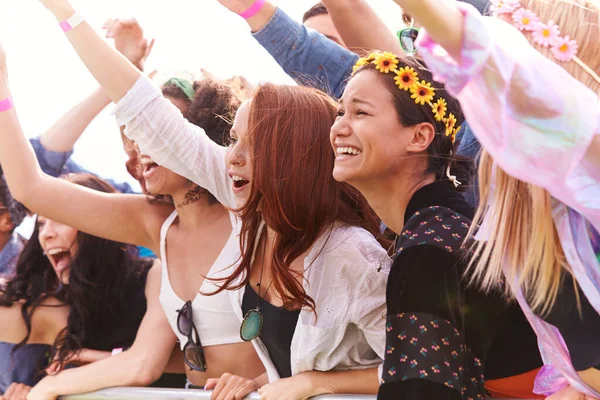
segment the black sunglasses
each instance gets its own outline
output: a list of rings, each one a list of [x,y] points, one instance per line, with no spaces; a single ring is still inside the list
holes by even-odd
[[[409,54],[413,54],[417,52],[417,47],[416,49],[415,42],[419,33],[419,28],[409,27],[411,28],[406,28],[401,30],[397,32],[397,36],[400,42],[403,51]]]
[[[205,357],[204,353],[197,330],[193,321],[192,301],[187,301],[182,308],[178,311],[177,326],[180,333],[188,338],[188,341],[184,347],[183,352],[185,363],[193,370],[201,372],[205,372],[207,369]],[[194,333],[195,341],[192,336]]]

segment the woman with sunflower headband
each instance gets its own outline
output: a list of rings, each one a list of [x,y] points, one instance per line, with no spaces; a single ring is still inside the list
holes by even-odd
[[[481,201],[475,221],[482,224],[475,238],[479,240],[473,249],[476,256],[471,266],[472,280],[487,289],[495,288],[501,278],[508,282],[509,294],[521,306],[537,335],[545,365],[536,381],[536,392],[553,398],[600,398],[600,347],[597,340],[600,327],[600,264],[595,256],[592,238],[600,228],[600,58],[597,39],[600,35],[600,3],[596,0],[493,0],[491,9],[493,17],[483,17],[473,8],[459,4],[429,0],[395,0],[401,7],[415,17],[425,29],[417,43],[419,52],[437,77],[447,83],[447,90],[459,100],[473,132],[484,148],[479,167]]]
[[[390,53],[375,53],[358,61],[353,75],[340,102],[337,120],[331,130],[331,143],[337,155],[334,170],[334,179],[352,185],[360,191],[388,227],[398,234],[396,255],[387,286],[387,341],[379,399],[485,399],[484,372],[494,378],[506,378],[533,370],[541,365],[534,336],[518,308],[507,308],[501,293],[486,294],[467,285],[461,278],[468,265],[461,245],[468,232],[474,212],[460,192],[470,183],[472,168],[471,162],[454,155],[458,143],[455,139],[462,117],[459,105],[431,75],[417,57],[401,59]],[[503,336],[519,337],[519,342],[507,344]],[[511,353],[519,362],[509,363],[508,355],[501,353]]]

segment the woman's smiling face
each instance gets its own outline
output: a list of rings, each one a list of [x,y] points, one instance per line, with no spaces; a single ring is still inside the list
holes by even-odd
[[[408,152],[406,150],[412,138],[412,128],[402,126],[392,96],[378,75],[377,71],[362,71],[352,78],[348,85],[340,102],[337,119],[331,130],[330,138],[333,149],[336,154],[333,176],[338,181],[348,183],[360,189],[361,182],[396,172],[402,168]]]

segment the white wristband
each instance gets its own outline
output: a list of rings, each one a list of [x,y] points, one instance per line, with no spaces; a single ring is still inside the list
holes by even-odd
[[[71,16],[71,17],[66,20],[59,23],[60,26],[65,33],[68,32],[76,27],[81,24],[84,20],[83,16],[77,12]]]

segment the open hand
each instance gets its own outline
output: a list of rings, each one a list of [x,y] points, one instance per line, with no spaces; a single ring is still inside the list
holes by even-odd
[[[124,20],[116,19],[110,19],[104,23],[103,27],[106,31],[106,37],[114,39],[116,49],[128,59],[132,63],[141,70],[143,70],[144,64],[150,53],[154,44],[154,40],[149,41],[144,37],[144,33],[142,28],[136,19],[128,19]]]

